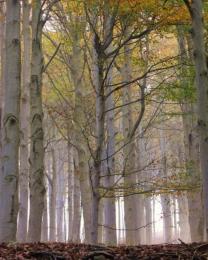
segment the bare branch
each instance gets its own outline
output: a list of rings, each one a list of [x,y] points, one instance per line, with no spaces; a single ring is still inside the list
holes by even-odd
[[[56,49],[54,53],[51,57],[48,62],[43,68],[42,73],[44,73],[47,69],[55,57],[59,50],[61,46],[61,44],[60,42]]]

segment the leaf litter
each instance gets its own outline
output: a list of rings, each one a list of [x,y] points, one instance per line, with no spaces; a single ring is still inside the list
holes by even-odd
[[[26,260],[24,259],[39,260],[135,260],[139,259],[150,260],[169,260],[173,259],[184,260],[204,260],[208,259],[208,243],[197,243],[187,244],[180,240],[179,239],[180,244],[171,244],[149,245],[127,246],[123,245],[118,247],[97,245],[78,244],[70,243],[40,243],[42,242],[34,243],[24,243],[26,244],[12,243],[7,244],[5,243],[0,244],[0,260]]]

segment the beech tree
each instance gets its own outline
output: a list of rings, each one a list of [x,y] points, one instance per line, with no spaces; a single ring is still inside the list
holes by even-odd
[[[208,140],[207,136],[208,132],[208,119],[207,117],[208,99],[207,95],[208,91],[208,70],[206,54],[205,47],[204,30],[203,13],[203,1],[199,0],[194,0],[190,3],[191,2],[184,0],[185,3],[189,11],[191,16],[192,26],[192,35],[194,51],[193,54],[195,63],[196,75],[197,97],[197,115],[198,117],[197,122],[199,131],[200,147],[200,161],[202,174],[203,190],[204,215],[206,235],[206,240],[208,236],[208,189],[208,162],[207,158],[208,146]]]
[[[197,129],[196,110],[196,105],[195,98],[193,98],[193,94],[189,96],[190,88],[193,88],[193,93],[196,88],[191,75],[193,72],[184,64],[189,61],[192,65],[192,60],[189,54],[186,46],[187,40],[185,29],[178,27],[178,40],[180,55],[181,69],[180,74],[182,89],[185,94],[182,98],[181,106],[183,123],[184,135],[184,143],[185,153],[187,172],[189,175],[187,182],[195,183],[201,181],[201,173],[199,155],[199,141]],[[188,203],[189,209],[189,218],[191,237],[193,241],[203,241],[203,217],[202,196],[202,192],[201,187],[198,191],[195,191],[194,197],[192,192],[187,192]]]
[[[0,1],[0,47],[1,51],[0,116],[0,242],[27,242],[50,241],[114,245],[125,244],[129,245],[161,243],[166,242],[171,243],[180,237],[185,242],[197,242],[207,239],[207,218],[208,214],[207,175],[207,126],[208,122],[207,113],[208,72],[206,56],[207,34],[207,3],[201,0],[185,1],[127,1],[88,0],[84,1],[56,0],[37,0],[13,1]]]
[[[30,21],[31,7],[29,1],[24,1],[22,8],[22,21],[23,19],[22,26],[23,43],[22,79],[21,97],[20,112],[21,110],[20,121],[21,132],[20,141],[20,156],[19,161],[20,159],[19,190],[19,216],[17,239],[21,242],[26,242],[27,233],[28,213],[29,189],[29,164],[28,160],[29,154],[29,110],[30,82],[31,45],[31,38]]]
[[[3,118],[2,135],[2,154],[1,177],[1,188],[0,205],[1,209],[0,218],[0,241],[4,242],[15,241],[16,239],[18,205],[18,177],[19,171],[18,162],[20,133],[19,124],[20,98],[21,76],[21,54],[20,47],[21,43],[20,38],[20,1],[6,1],[6,22],[5,45],[5,67],[4,74],[5,90],[4,94],[5,102]]]
[[[32,7],[32,46],[31,69],[30,98],[30,122],[31,130],[30,134],[31,138],[30,151],[30,155],[29,159],[30,163],[30,215],[29,220],[28,241],[33,242],[40,241],[41,235],[41,228],[42,218],[44,206],[44,199],[45,189],[43,180],[44,174],[44,164],[43,123],[42,93],[42,82],[43,64],[42,41],[42,33],[44,22],[42,15],[42,5],[40,0],[34,0]]]

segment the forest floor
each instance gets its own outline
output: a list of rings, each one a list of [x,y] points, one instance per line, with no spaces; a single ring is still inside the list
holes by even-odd
[[[186,244],[181,241],[181,244],[173,244],[151,245],[143,245],[128,247],[129,246],[110,247],[98,246],[81,244],[63,243],[46,243],[20,244],[16,243],[4,244],[6,243],[0,244],[0,260],[17,260],[30,259],[55,260],[98,260],[106,260],[110,259],[121,260],[135,260],[139,259],[150,260],[156,260],[163,259],[161,260],[181,259],[179,260],[188,259],[196,260],[201,259],[208,259],[208,243],[198,243]]]

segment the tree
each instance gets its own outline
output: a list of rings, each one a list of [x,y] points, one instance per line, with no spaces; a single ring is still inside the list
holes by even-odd
[[[170,243],[172,238],[172,229],[171,212],[170,205],[171,207],[171,202],[170,195],[168,194],[161,194],[161,200],[163,215],[163,221],[164,229],[163,227],[164,233],[164,239],[166,243]],[[167,142],[165,138],[163,129],[160,129],[160,143],[161,161],[161,177],[165,179],[167,179],[167,161],[166,152],[167,154],[166,147],[166,142]]]
[[[194,0],[190,3],[188,0],[184,0],[185,3],[189,11],[191,16],[192,28],[192,34],[191,32],[193,42],[194,52],[193,51],[194,56],[196,76],[197,96],[197,122],[199,131],[200,147],[200,161],[202,174],[203,190],[204,218],[205,218],[205,228],[206,240],[208,237],[208,162],[207,158],[208,150],[208,70],[206,54],[205,47],[204,30],[203,13],[203,0]]]
[[[43,64],[42,41],[42,30],[44,25],[44,21],[42,15],[42,11],[41,9],[42,5],[40,0],[34,0],[32,7],[32,46],[31,69],[30,99],[30,121],[31,133],[30,156],[30,214],[29,220],[28,241],[33,242],[40,241],[41,237],[41,228],[42,218],[44,206],[44,196],[45,192],[44,181],[44,147],[43,140],[44,136],[43,129],[43,119],[42,96],[42,82]]]
[[[188,61],[192,65],[192,60],[190,56],[186,47],[187,43],[186,38],[187,40],[186,33],[183,27],[178,26],[178,41],[181,67],[180,72],[180,82],[182,91],[181,100],[181,105],[183,125],[184,139],[184,145],[186,165],[187,175],[187,182],[192,184],[197,183],[201,183],[200,155],[199,146],[199,141],[197,128],[196,111],[196,102],[195,93],[196,87],[191,74],[193,73],[191,69],[185,65]],[[201,185],[199,186],[201,187],[194,192],[187,191],[187,195],[189,212],[189,220],[191,236],[192,241],[202,241],[204,232],[203,227],[203,217],[202,194]]]
[[[2,151],[1,181],[0,208],[1,208],[0,219],[0,241],[8,242],[17,240],[16,239],[18,204],[18,177],[19,171],[18,167],[19,151],[19,115],[20,107],[21,67],[20,34],[20,2],[9,0],[6,3],[6,14],[5,57],[5,103],[3,119],[3,128]]]
[[[22,88],[21,95],[20,114],[21,112],[20,119],[21,134],[20,143],[20,163],[19,186],[19,217],[17,239],[21,242],[25,242],[27,235],[28,211],[29,189],[29,164],[28,160],[29,154],[29,107],[30,83],[30,72],[31,66],[30,68],[31,58],[31,37],[30,22],[31,6],[28,0],[23,2],[22,9],[22,21],[23,19],[22,26],[23,43],[22,80]]]
[[[129,137],[133,128],[133,123],[132,106],[123,106],[122,110],[123,114],[123,124],[122,126],[123,130],[124,142],[127,142],[127,144],[124,143],[124,149],[123,147],[124,155],[123,161],[124,173],[124,190],[126,186],[128,191],[131,186],[137,183],[137,178],[135,173],[134,175],[136,161],[135,144],[134,140],[129,139]],[[137,207],[138,207],[138,201],[136,195],[133,195],[124,197],[124,204],[126,236],[126,244],[133,245],[137,243],[137,220],[139,216],[136,214],[139,214]],[[131,50],[128,45],[124,45],[124,62],[122,74],[123,82],[127,83],[131,82],[132,78],[131,54]],[[132,88],[131,83],[122,89],[123,93],[123,105],[130,103],[132,100]],[[130,27],[126,31],[126,36],[128,39]]]

